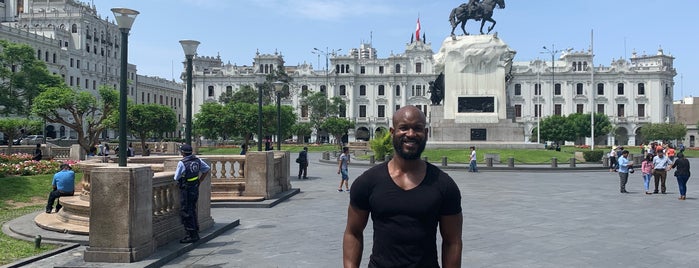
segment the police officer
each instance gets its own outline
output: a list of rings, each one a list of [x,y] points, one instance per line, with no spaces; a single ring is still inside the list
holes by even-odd
[[[180,151],[183,157],[178,163],[174,178],[178,183],[181,193],[181,209],[180,213],[181,221],[184,226],[187,236],[180,240],[180,243],[192,243],[199,240],[198,230],[199,230],[196,211],[199,192],[198,192],[200,183],[209,175],[210,166],[192,154],[192,146],[185,144],[180,147]]]

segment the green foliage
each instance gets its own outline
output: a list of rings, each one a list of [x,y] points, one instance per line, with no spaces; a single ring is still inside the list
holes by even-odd
[[[98,141],[98,136],[107,126],[110,116],[117,111],[119,98],[118,91],[111,87],[107,86],[100,86],[98,90],[100,97],[96,97],[89,92],[85,91],[78,91],[63,85],[64,86],[50,87],[39,95],[34,101],[35,105],[32,108],[32,113],[51,123],[58,123],[64,125],[78,133],[78,142],[85,151],[88,151],[90,146],[94,144]],[[70,116],[62,116],[66,111]]]
[[[7,115],[14,114],[26,116],[30,115],[28,107],[33,106],[34,100],[39,94],[49,87],[59,86],[63,84],[62,80],[59,76],[53,75],[48,71],[44,62],[35,58],[36,53],[34,49],[28,45],[11,43],[4,40],[0,40],[0,101],[5,107],[0,113]]]
[[[341,139],[343,135],[347,134],[347,130],[354,127],[354,123],[346,118],[330,117],[322,122],[321,128],[325,130],[330,134],[334,136],[339,146],[341,146]]]
[[[561,144],[565,141],[576,141],[585,137],[590,137],[591,133],[590,114],[579,114],[575,113],[567,116],[554,115],[541,119],[540,123],[541,129],[540,133],[542,141],[554,141]],[[598,137],[606,135],[611,132],[612,126],[607,116],[603,114],[597,113],[595,116],[595,137]],[[536,140],[535,134],[531,139]],[[532,132],[535,133],[536,129]]]
[[[373,139],[369,141],[370,147],[374,153],[375,158],[380,160],[385,158],[385,156],[393,154],[392,137],[388,131],[381,131],[377,132]]]
[[[249,85],[243,85],[234,92],[224,92],[219,98],[219,103],[224,104],[242,103],[257,104],[258,102],[258,93],[256,89]]]
[[[687,130],[686,125],[679,123],[650,123],[642,126],[640,133],[645,139],[650,141],[655,140],[661,140],[665,141],[678,139],[682,139],[686,136]]]
[[[309,137],[312,133],[312,129],[313,129],[311,124],[306,122],[297,122],[291,129],[291,134],[293,135],[297,135],[299,138],[299,142],[302,143],[305,141],[305,137]]]
[[[583,156],[586,162],[600,162],[605,152],[604,151],[596,150],[592,150],[594,151],[587,150],[589,151],[583,151]]]
[[[234,102],[226,105],[222,105],[217,103],[206,103],[201,106],[200,112],[194,116],[194,128],[205,137],[209,139],[216,139],[220,138],[227,139],[230,137],[242,137],[247,143],[252,135],[257,133],[258,123],[258,105],[239,102]],[[276,105],[267,105],[263,107],[263,135],[276,135],[277,127],[277,114]],[[282,138],[290,135],[292,126],[296,123],[296,117],[291,106],[281,105]]]
[[[540,136],[541,134],[541,141],[554,141],[560,144],[567,140],[574,140],[575,136],[574,129],[571,127],[572,123],[567,117],[558,115],[553,115],[542,119],[539,123],[541,127]],[[531,136],[535,139],[535,134]]]
[[[16,138],[20,137],[22,128],[25,132],[32,133],[36,132],[42,128],[42,123],[41,121],[24,118],[0,118],[0,132],[4,133],[6,139],[8,139],[8,144],[9,148],[12,148],[12,141]]]

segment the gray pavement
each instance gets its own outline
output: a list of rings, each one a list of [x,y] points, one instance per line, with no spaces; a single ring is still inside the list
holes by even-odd
[[[675,177],[668,177],[668,194],[644,195],[640,171],[631,175],[627,187],[629,194],[620,194],[618,174],[604,171],[573,172],[566,170],[543,172],[534,170],[509,172],[491,170],[478,173],[468,173],[463,169],[447,169],[461,189],[464,216],[463,237],[463,267],[690,267],[699,265],[699,198],[699,179],[693,178],[688,182],[688,199],[680,202]],[[339,181],[337,166],[318,162],[320,154],[310,154],[309,180],[292,180],[293,187],[302,189],[300,193],[270,208],[212,208],[212,215],[217,223],[232,222],[240,218],[240,225],[217,236],[170,261],[163,267],[341,267],[342,243],[349,193],[336,191]],[[75,267],[114,267],[115,265],[79,263],[85,248],[81,246],[31,264],[26,267],[70,266]],[[362,264],[366,266],[371,249],[372,230],[370,221],[365,234],[365,246]],[[354,178],[366,170],[366,166],[350,166],[350,177]],[[691,159],[693,174],[699,174],[699,160]],[[117,267],[144,267],[143,262]],[[160,249],[157,254],[162,254],[169,249]]]

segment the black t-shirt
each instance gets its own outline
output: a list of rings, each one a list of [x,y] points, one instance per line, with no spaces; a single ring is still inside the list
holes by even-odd
[[[676,169],[674,176],[690,176],[690,166],[689,161],[685,158],[681,158],[677,160],[676,159],[674,166]]]
[[[383,163],[368,170],[356,179],[352,185],[350,195],[350,203],[353,207],[370,212],[374,231],[374,242],[369,267],[439,267],[437,256],[436,239],[437,226],[441,216],[461,213],[461,197],[459,189],[451,177],[428,162],[426,176],[417,187],[409,190],[403,190],[393,182],[389,174],[387,164]]]

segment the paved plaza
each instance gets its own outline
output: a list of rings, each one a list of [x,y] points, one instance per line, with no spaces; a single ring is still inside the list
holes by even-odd
[[[627,187],[629,194],[620,194],[618,174],[604,171],[571,171],[549,172],[514,171],[510,172],[486,171],[476,174],[468,173],[463,169],[446,171],[455,179],[461,190],[464,217],[463,234],[463,267],[691,267],[699,264],[699,179],[689,179],[687,201],[678,200],[677,181],[671,175],[668,179],[668,194],[644,195],[640,171],[631,175]],[[240,220],[240,225],[201,245],[166,264],[165,267],[341,267],[342,244],[349,194],[336,191],[339,181],[336,165],[323,164],[318,161],[320,154],[310,154],[309,180],[292,180],[293,187],[302,189],[300,193],[271,208],[212,208],[212,215],[218,224]],[[27,267],[71,266],[142,267],[143,263],[118,265],[108,264],[79,264],[85,247],[78,248],[35,262]],[[362,264],[366,266],[371,248],[372,233],[370,220],[365,234],[365,246]],[[349,170],[352,179],[357,177],[367,167],[351,166]],[[699,160],[691,159],[694,174],[699,174]],[[292,165],[292,175],[296,172],[296,165]]]

